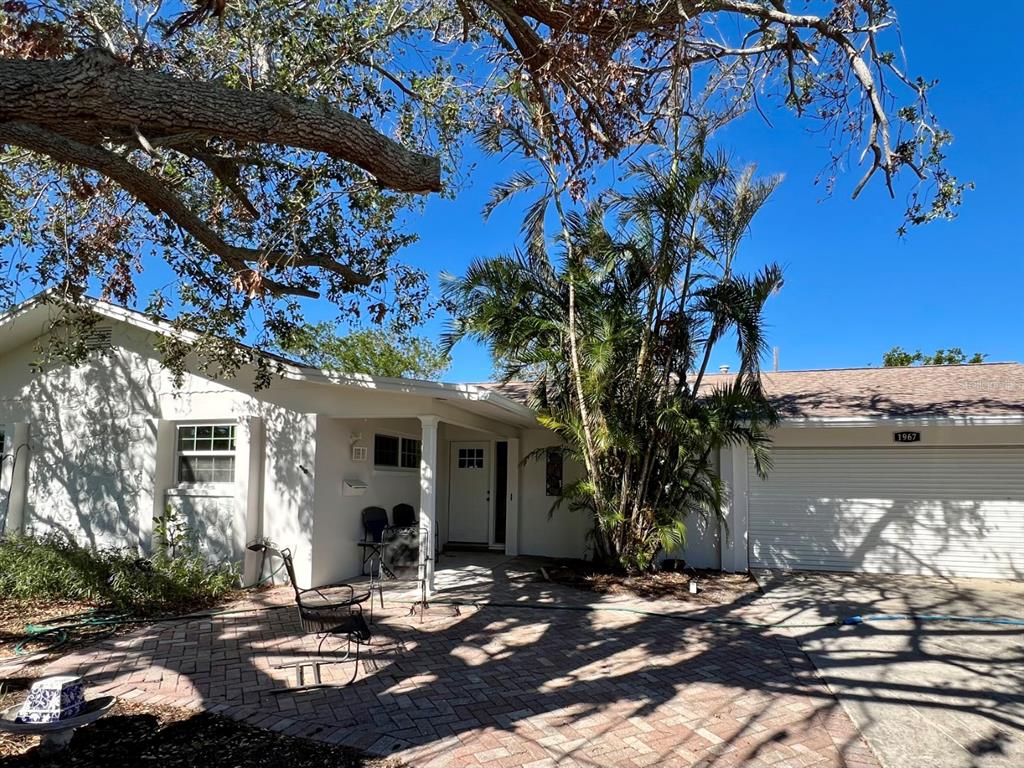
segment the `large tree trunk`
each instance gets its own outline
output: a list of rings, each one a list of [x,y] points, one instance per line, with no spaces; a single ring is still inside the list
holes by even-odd
[[[230,88],[217,83],[178,79],[159,72],[130,69],[101,49],[90,49],[70,60],[22,60],[0,59],[0,122],[22,121],[33,123],[80,142],[95,143],[104,140],[136,141],[138,132],[149,142],[176,136],[203,138],[217,137],[242,142],[276,144],[325,153],[352,163],[373,174],[384,187],[406,192],[427,192],[440,190],[439,159],[409,151],[352,114],[326,105],[269,92],[254,92]]]

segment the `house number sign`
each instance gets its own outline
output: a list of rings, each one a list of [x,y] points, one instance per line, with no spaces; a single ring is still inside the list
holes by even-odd
[[[898,431],[893,433],[894,435],[894,442],[899,443],[911,443],[920,442],[921,437],[921,433],[916,431]]]

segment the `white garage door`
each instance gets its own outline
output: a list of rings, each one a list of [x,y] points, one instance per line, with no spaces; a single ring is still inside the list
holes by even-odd
[[[773,467],[767,480],[760,480],[751,465],[748,469],[750,565],[756,567],[1024,578],[1024,448],[932,448],[917,445],[878,449],[778,449],[773,452]]]

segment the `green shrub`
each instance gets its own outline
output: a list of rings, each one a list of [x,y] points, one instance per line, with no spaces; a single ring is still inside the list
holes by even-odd
[[[135,552],[126,548],[91,549],[80,545],[61,532],[40,537],[10,536],[0,540],[0,595],[13,598],[85,602],[138,615],[165,614],[192,610],[213,604],[239,585],[238,571],[232,566],[209,564],[196,547],[188,529],[179,525],[177,516],[170,510],[154,523],[154,537],[158,545],[152,558],[142,558]]]

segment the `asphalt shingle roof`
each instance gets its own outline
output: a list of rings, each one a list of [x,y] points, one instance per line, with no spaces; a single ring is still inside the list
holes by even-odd
[[[849,418],[853,417],[898,418],[929,416],[979,416],[1024,415],[1024,365],[1017,363],[989,363],[970,365],[832,369],[762,373],[766,391],[784,418]],[[531,382],[515,382],[482,384],[517,402],[527,404]],[[709,386],[731,379],[732,375],[716,373],[705,378]]]

